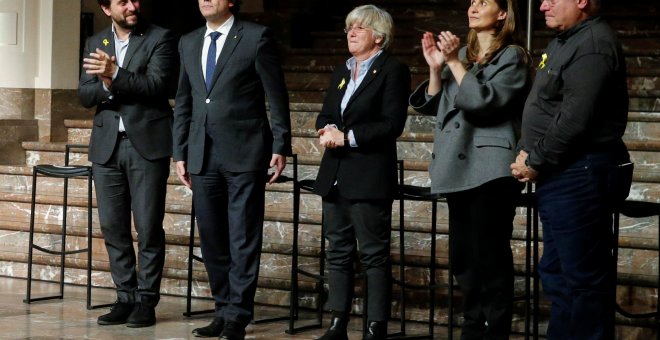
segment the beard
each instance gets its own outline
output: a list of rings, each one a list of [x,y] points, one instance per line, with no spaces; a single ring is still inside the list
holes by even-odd
[[[136,27],[141,19],[140,13],[136,11],[136,12],[133,13],[134,17],[130,21],[125,17],[113,18],[114,22],[119,26],[122,28],[127,29],[132,29]]]

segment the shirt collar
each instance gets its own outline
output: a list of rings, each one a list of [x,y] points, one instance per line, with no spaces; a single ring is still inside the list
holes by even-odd
[[[218,32],[222,34],[223,35],[227,36],[235,20],[233,15],[232,15],[219,27],[215,30],[212,29],[207,25],[206,31],[204,36],[205,38],[211,34],[213,32]]]
[[[596,16],[592,17],[590,17],[584,20],[570,28],[563,31],[558,34],[557,37],[559,40],[564,41],[568,39],[572,36],[576,34],[585,28],[592,25],[592,23],[597,22],[595,21],[600,20],[600,17]]]
[[[369,58],[363,61],[360,68],[363,70],[367,70],[370,68],[374,61],[383,51],[381,48],[380,50],[373,55]],[[351,57],[346,61],[346,65],[347,69],[352,70],[353,70],[357,60],[355,57]]]
[[[117,36],[114,23],[111,25],[111,29],[113,33],[113,35],[116,41],[128,41],[130,38],[133,32],[133,31],[130,32],[127,39],[126,40],[122,40]]]

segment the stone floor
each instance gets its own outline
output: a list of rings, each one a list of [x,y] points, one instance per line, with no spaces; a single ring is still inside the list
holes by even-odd
[[[85,306],[85,287],[65,285],[64,299],[47,300],[28,304],[23,303],[26,289],[26,280],[0,277],[0,339],[36,339],[40,340],[75,339],[194,339],[190,332],[195,328],[204,326],[210,322],[210,314],[200,315],[188,318],[181,315],[185,308],[185,299],[181,297],[163,296],[157,308],[157,323],[154,327],[140,328],[128,328],[123,325],[109,326],[98,326],[96,320],[99,315],[106,313],[107,309],[87,310]],[[323,333],[323,329],[305,331],[295,335],[288,335],[284,331],[288,326],[288,320],[247,326],[247,339],[315,339]],[[59,288],[56,284],[33,281],[32,297],[56,294]],[[107,289],[93,289],[93,304],[102,304],[114,301],[114,291]],[[256,310],[257,318],[286,314],[288,309],[259,306]],[[349,339],[361,339],[361,319],[355,317],[350,324]],[[194,300],[193,310],[197,310],[211,308],[210,300]],[[428,327],[423,324],[407,325],[410,334],[421,334]],[[446,328],[436,327],[435,339],[447,339]],[[314,322],[311,315],[301,317],[300,325]],[[392,322],[389,330],[395,330],[399,323]]]

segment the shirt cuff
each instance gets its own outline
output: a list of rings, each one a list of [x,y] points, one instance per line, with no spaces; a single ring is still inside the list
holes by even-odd
[[[357,147],[358,145],[354,136],[353,130],[349,130],[348,132],[348,136],[349,144],[351,147]]]

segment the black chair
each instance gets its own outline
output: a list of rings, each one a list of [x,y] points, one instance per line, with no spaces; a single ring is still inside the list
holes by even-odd
[[[183,314],[184,316],[189,317],[195,315],[210,313],[214,312],[214,309],[197,310],[195,311],[192,310],[192,292],[193,270],[194,262],[204,263],[203,257],[197,255],[194,253],[195,243],[195,217],[194,204],[191,208],[191,219],[189,239],[188,250],[187,286],[186,299],[186,310]],[[297,180],[297,155],[295,154],[291,156],[293,167],[293,178],[283,175],[279,176],[275,183],[279,183],[294,182],[294,221],[298,213],[297,212],[295,207],[297,200],[295,190],[295,184]],[[261,319],[251,320],[254,324],[262,323],[280,321],[289,319],[289,315],[285,316],[279,316]]]
[[[287,334],[296,334],[300,332],[312,329],[318,329],[323,327],[323,303],[325,291],[323,285],[328,279],[325,273],[325,247],[323,214],[321,224],[321,239],[319,257],[319,268],[318,272],[312,272],[301,267],[298,260],[299,254],[298,240],[300,219],[300,196],[302,190],[309,192],[313,191],[315,181],[311,179],[294,180],[293,231],[292,261],[291,270],[291,286],[289,328],[285,330]],[[299,275],[314,279],[315,281],[315,293],[317,297],[315,309],[316,313],[316,319],[314,323],[296,327],[295,323],[299,318]],[[367,305],[366,282],[366,276],[362,273],[356,273],[356,279],[364,279],[362,288],[364,293],[362,326],[364,337],[366,334],[367,326],[366,311]],[[298,179],[297,168],[294,168],[294,178]]]
[[[660,203],[637,201],[624,201],[620,207],[618,213],[614,213],[614,220],[613,227],[615,240],[617,241],[613,248],[613,255],[616,267],[618,255],[618,244],[619,230],[620,214],[628,217],[637,218],[641,218],[658,216],[658,240],[660,243]],[[656,338],[660,340],[660,296],[656,294],[656,310],[652,312],[642,313],[632,313],[625,310],[617,303],[615,307],[618,313],[628,318],[635,319],[642,319],[653,318],[655,322]],[[656,288],[660,290],[660,273],[657,278]],[[660,248],[659,246],[657,259],[660,267]]]
[[[389,334],[387,337],[401,339],[420,339],[433,338],[434,334],[435,320],[434,322],[436,289],[444,287],[448,287],[448,329],[449,338],[450,340],[453,328],[453,310],[452,305],[453,295],[452,272],[451,265],[448,266],[448,275],[450,278],[450,284],[437,284],[436,279],[437,262],[436,255],[437,217],[437,207],[439,202],[446,202],[445,198],[441,195],[431,193],[430,187],[423,187],[404,184],[404,164],[402,160],[398,160],[399,188],[399,250],[400,254],[399,269],[399,278],[394,278],[393,282],[400,287],[400,327],[399,332]],[[431,203],[431,245],[429,267],[429,285],[418,285],[406,283],[405,276],[405,201],[422,201]],[[429,297],[428,333],[415,335],[407,334],[406,325],[406,289],[429,291]]]
[[[92,168],[89,166],[69,166],[69,156],[71,148],[87,148],[87,145],[71,144],[67,144],[65,150],[65,165],[63,166],[41,164],[33,167],[32,180],[31,211],[30,220],[29,243],[28,262],[27,285],[26,298],[22,301],[29,304],[38,301],[54,299],[62,299],[64,294],[65,257],[68,255],[87,252],[87,270],[86,299],[87,309],[91,309],[107,307],[112,304],[92,305],[91,300],[92,242],[93,235],[92,230]],[[39,175],[47,177],[61,178],[64,180],[63,197],[63,215],[61,227],[61,245],[60,250],[50,250],[38,245],[34,244],[35,222],[36,195],[37,191],[37,178]],[[67,224],[68,192],[68,180],[77,177],[87,177],[87,248],[66,251]],[[50,296],[32,298],[32,277],[33,255],[35,249],[47,254],[60,256],[60,267],[59,294]]]

